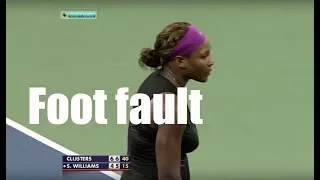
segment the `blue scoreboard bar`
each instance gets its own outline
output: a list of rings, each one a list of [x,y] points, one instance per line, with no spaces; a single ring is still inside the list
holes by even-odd
[[[81,155],[77,156],[63,156],[62,159],[62,170],[65,171],[126,171],[130,170],[131,165],[129,156],[119,155],[98,156],[86,155]]]

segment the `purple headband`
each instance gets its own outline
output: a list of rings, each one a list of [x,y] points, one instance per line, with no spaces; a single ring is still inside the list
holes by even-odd
[[[201,46],[205,41],[206,40],[206,36],[201,32],[199,30],[196,26],[192,25],[190,26],[189,26],[187,31],[183,38],[179,41],[173,50],[170,55],[170,59],[172,59],[178,55],[183,56],[189,55],[191,53]]]

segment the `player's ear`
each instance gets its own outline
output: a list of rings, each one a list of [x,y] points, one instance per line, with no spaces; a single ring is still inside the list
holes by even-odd
[[[177,65],[177,66],[183,69],[187,68],[188,62],[186,57],[181,56],[177,56],[175,57],[175,61]]]

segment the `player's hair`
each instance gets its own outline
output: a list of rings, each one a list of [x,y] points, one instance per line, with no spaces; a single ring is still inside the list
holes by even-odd
[[[188,28],[191,24],[187,22],[176,22],[168,25],[156,36],[156,40],[154,44],[154,49],[149,48],[145,48],[141,50],[139,61],[139,65],[144,68],[148,67],[152,69],[157,69],[161,67],[167,63],[170,59],[169,58],[170,54],[174,48],[177,44],[179,40],[181,40],[186,33],[188,29]]]

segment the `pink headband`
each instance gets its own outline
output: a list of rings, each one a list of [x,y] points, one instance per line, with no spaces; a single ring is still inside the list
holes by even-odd
[[[201,32],[200,32],[198,28],[193,25],[189,26],[187,31],[183,38],[178,42],[176,46],[173,50],[170,55],[170,59],[172,59],[179,55],[182,56],[184,56],[188,55],[200,47],[205,41],[206,40],[206,36]]]

